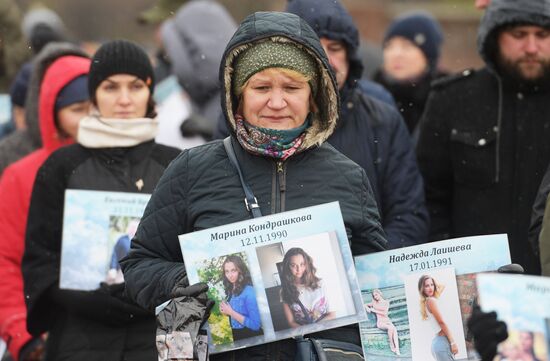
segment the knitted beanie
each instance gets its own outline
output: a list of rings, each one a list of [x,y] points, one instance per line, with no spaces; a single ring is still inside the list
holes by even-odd
[[[124,40],[116,40],[105,43],[97,50],[92,60],[89,74],[88,87],[90,96],[94,97],[97,88],[104,79],[116,74],[125,74],[134,75],[145,82],[152,92],[154,87],[154,75],[152,66],[148,56],[144,50],[138,44]]]
[[[439,24],[430,14],[422,12],[415,12],[400,16],[393,21],[388,28],[384,37],[384,43],[396,36],[400,36],[406,38],[419,48],[425,56],[432,71],[436,68],[439,58],[441,45],[443,41],[443,34]]]
[[[279,41],[271,38],[266,40],[253,44],[238,55],[233,64],[234,71],[233,78],[233,90],[234,94],[238,94],[240,90],[247,80],[255,74],[269,68],[284,68],[293,70],[304,75],[310,79],[309,83],[313,94],[316,94],[318,87],[318,68],[315,59],[305,50],[299,45],[291,41]]]
[[[88,85],[88,74],[82,75],[74,79],[64,86],[59,92],[56,98],[55,106],[54,108],[56,112],[63,108],[75,103],[81,102],[89,100]]]

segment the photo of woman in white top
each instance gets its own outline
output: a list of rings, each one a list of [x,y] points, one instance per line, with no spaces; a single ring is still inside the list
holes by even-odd
[[[428,275],[422,275],[418,282],[418,289],[420,296],[420,311],[422,320],[428,323],[432,329],[434,336],[431,347],[431,352],[435,360],[440,361],[446,361],[453,360],[458,351],[458,347],[445,320],[445,316],[441,312],[438,304],[439,298],[444,290],[444,286],[437,283],[435,279]]]

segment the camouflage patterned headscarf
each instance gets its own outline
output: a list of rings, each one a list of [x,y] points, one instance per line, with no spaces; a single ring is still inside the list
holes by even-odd
[[[234,69],[233,84],[233,93],[237,95],[242,87],[250,77],[259,72],[269,68],[284,68],[296,71],[304,75],[311,80],[309,82],[314,97],[318,87],[318,68],[315,60],[309,53],[296,43],[289,41],[281,42],[268,39],[251,46],[239,54],[233,65]]]

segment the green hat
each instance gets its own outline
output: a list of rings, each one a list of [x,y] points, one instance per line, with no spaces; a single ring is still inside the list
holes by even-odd
[[[140,13],[138,17],[138,22],[145,24],[158,24],[162,22],[168,18],[174,15],[177,10],[185,3],[189,0],[158,0],[157,4],[146,10]]]
[[[242,87],[250,77],[259,72],[269,68],[284,68],[296,71],[308,77],[312,92],[315,95],[317,91],[319,78],[318,67],[315,58],[311,55],[298,44],[291,41],[281,41],[270,38],[266,40],[253,44],[238,55],[233,64],[234,71],[233,76],[233,92],[237,95]]]

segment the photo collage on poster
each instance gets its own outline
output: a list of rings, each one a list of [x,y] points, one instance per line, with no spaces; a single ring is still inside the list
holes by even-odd
[[[433,361],[437,353],[451,351],[453,359],[458,360],[478,359],[466,329],[466,321],[470,316],[476,293],[476,275],[481,272],[495,271],[498,267],[511,263],[506,235],[489,235],[448,240],[371,254],[355,258],[357,273],[362,294],[364,308],[367,313],[367,321],[359,323],[365,358],[370,361],[400,360],[415,361]],[[450,344],[437,319],[441,319],[446,325],[455,345]]]
[[[504,321],[507,325],[509,337],[503,342],[499,344],[498,351],[495,361],[550,361],[549,343],[550,309],[550,278],[524,275],[496,274],[484,274],[479,276],[477,280],[480,306],[484,312],[496,311],[498,319]]]
[[[78,290],[94,290],[99,288],[101,283],[113,284],[124,282],[123,276],[119,262],[127,253],[150,195],[122,192],[113,192],[78,190],[67,190],[65,196],[60,275],[60,288]]]
[[[204,282],[209,285],[208,297],[215,301],[208,323],[210,352],[215,353],[337,327],[363,320],[365,316],[350,249],[338,202],[326,204],[249,220],[180,236],[180,243],[190,283]]]

